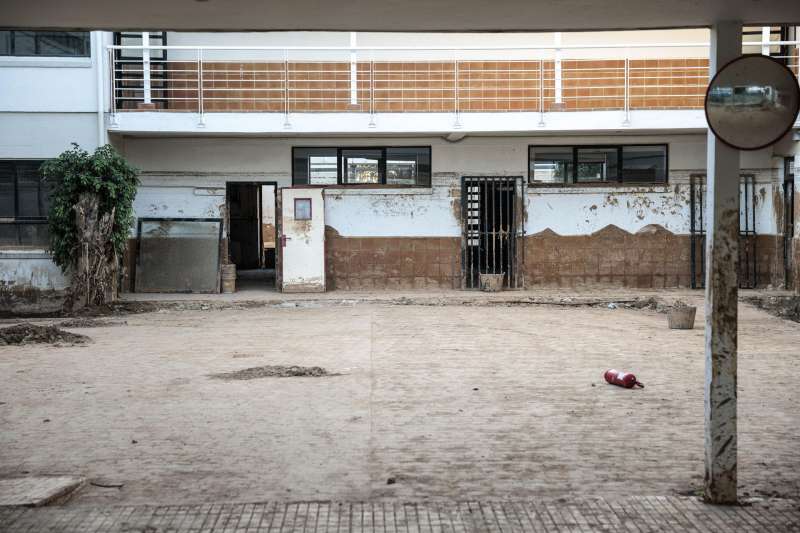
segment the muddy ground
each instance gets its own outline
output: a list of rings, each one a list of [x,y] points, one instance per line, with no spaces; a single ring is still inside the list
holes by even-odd
[[[701,299],[681,293],[680,298],[699,307],[695,330],[669,330],[666,316],[648,304],[639,309],[626,307],[626,298],[564,297],[562,303],[502,303],[455,305],[376,302],[324,302],[231,308],[171,308],[124,316],[127,324],[91,328],[91,345],[56,348],[49,345],[0,346],[0,476],[67,474],[124,486],[110,489],[88,485],[69,503],[176,504],[215,501],[314,500],[519,500],[538,497],[660,495],[700,490],[703,478],[704,317]],[[739,307],[739,493],[768,498],[800,495],[800,390],[796,385],[800,326],[744,304]],[[209,374],[231,373],[269,364],[320,367],[340,375],[333,379],[209,380]],[[602,374],[608,367],[632,371],[647,388],[631,391],[604,384]]]

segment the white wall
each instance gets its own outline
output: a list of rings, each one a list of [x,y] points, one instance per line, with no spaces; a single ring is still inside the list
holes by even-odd
[[[12,289],[16,287],[33,287],[45,290],[61,290],[67,287],[68,282],[58,266],[52,261],[49,255],[40,251],[28,250],[0,250],[0,285],[5,289]]]
[[[101,109],[104,99],[101,75],[102,61],[98,59],[98,52],[106,36],[101,32],[91,32],[92,57],[82,58],[0,57],[0,159],[46,159],[56,157],[74,142],[89,151],[104,143],[105,131]],[[47,290],[66,288],[67,281],[45,250],[18,249],[11,245],[0,250],[0,283],[5,287],[30,287]]]
[[[10,58],[0,57],[0,112],[52,112],[93,113],[97,111],[96,67],[91,58]]]
[[[63,151],[70,148],[70,143],[77,142],[82,148],[92,151],[98,144],[98,132],[95,113],[57,113],[53,112],[37,113],[14,113],[0,113],[0,159],[44,159],[56,157]]]

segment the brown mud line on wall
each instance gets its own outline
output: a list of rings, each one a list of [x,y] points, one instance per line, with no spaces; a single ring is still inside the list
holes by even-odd
[[[611,224],[589,235],[562,236],[549,229],[525,237],[525,284],[526,288],[561,287],[611,286],[634,288],[678,288],[691,286],[691,235],[678,235],[657,224],[648,225],[633,233]],[[757,235],[758,287],[765,287],[776,282],[783,274],[777,256],[781,251],[774,235]]]

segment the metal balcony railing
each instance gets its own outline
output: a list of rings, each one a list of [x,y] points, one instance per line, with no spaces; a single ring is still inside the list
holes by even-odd
[[[207,113],[222,112],[264,112],[289,114],[314,112],[347,113],[455,113],[457,124],[460,113],[487,112],[553,112],[613,110],[629,111],[644,109],[701,109],[708,81],[708,60],[704,57],[681,57],[680,49],[691,49],[685,53],[707,48],[707,43],[665,43],[642,46],[626,45],[505,47],[449,50],[444,48],[322,48],[139,46],[108,46],[113,112],[154,111]],[[769,43],[789,52],[776,57],[798,74],[798,41]],[[763,43],[744,43],[748,46],[763,48]],[[592,57],[575,58],[578,52]]]

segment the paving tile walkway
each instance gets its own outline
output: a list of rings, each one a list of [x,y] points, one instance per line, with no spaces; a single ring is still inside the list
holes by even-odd
[[[11,533],[50,531],[84,533],[102,532],[181,533],[229,532],[234,533],[279,532],[462,532],[704,532],[800,532],[800,501],[785,499],[764,500],[741,506],[710,506],[693,497],[670,496],[666,497],[650,496],[619,499],[585,498],[508,502],[338,502],[282,502],[156,506],[79,506],[36,508],[0,507],[0,531]]]

